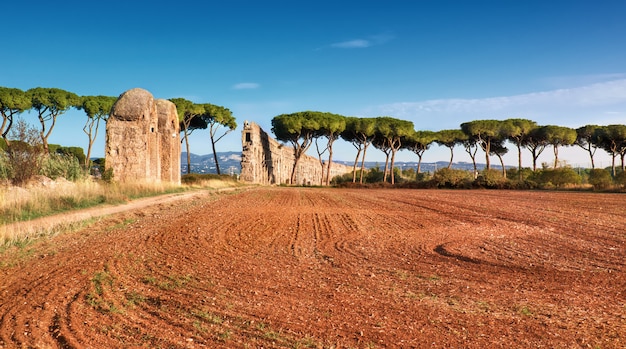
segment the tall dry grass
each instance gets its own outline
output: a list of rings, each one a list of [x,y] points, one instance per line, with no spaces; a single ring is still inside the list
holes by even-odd
[[[34,231],[26,225],[22,224],[20,229],[7,229],[7,225],[18,222],[22,222],[67,211],[97,206],[103,204],[119,204],[138,198],[184,191],[188,188],[166,183],[107,183],[88,180],[77,182],[61,181],[49,181],[27,188],[10,186],[6,187],[0,187],[0,246],[43,235],[52,235],[58,230],[64,228],[62,223],[41,231]]]

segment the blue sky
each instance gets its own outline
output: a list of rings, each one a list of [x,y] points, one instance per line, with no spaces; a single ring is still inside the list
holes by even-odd
[[[528,118],[544,125],[572,126],[626,124],[626,1],[559,0],[543,1],[484,0],[344,1],[204,1],[151,2],[127,1],[10,2],[3,5],[3,52],[0,56],[0,86],[22,88],[57,87],[83,95],[118,95],[131,88],[142,87],[158,98],[184,97],[198,103],[211,103],[230,108],[240,126],[217,144],[218,151],[241,151],[241,126],[245,120],[255,121],[269,133],[273,116],[305,110],[327,111],[348,116],[389,116],[413,121],[417,130],[457,129],[462,122],[480,119]],[[61,116],[49,142],[86,148],[87,138],[82,129],[85,117],[82,111],[71,111]],[[560,157],[576,165],[589,165],[588,155],[577,147],[561,150]],[[191,151],[200,154],[211,153],[207,130],[193,134]],[[335,159],[352,160],[355,154],[352,146],[340,140],[335,147]],[[448,149],[433,145],[424,157],[425,161],[448,160]],[[93,156],[104,156],[104,132],[100,133]],[[384,161],[383,153],[374,149],[368,152],[370,161]],[[398,161],[413,161],[418,157],[407,151],[399,152]],[[607,153],[598,150],[597,159],[603,166],[610,165]],[[455,149],[455,161],[470,161],[461,148]],[[516,165],[516,150],[511,146],[506,162]],[[554,156],[548,148],[539,160],[550,162]],[[24,114],[25,120],[35,122],[35,114]],[[524,151],[525,164],[529,166],[530,154]]]

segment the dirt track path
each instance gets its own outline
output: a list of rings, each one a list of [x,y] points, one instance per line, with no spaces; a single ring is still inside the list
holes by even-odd
[[[0,255],[0,287],[0,347],[75,348],[152,347],[172,348],[257,347],[399,347],[470,348],[497,347],[527,348],[531,347],[564,348],[580,347],[621,348],[626,345],[626,196],[605,194],[486,191],[360,190],[286,188],[262,188],[231,194],[211,194],[120,213],[79,232],[69,233]]]

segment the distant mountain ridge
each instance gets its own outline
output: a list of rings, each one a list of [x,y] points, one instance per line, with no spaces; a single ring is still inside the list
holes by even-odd
[[[241,152],[217,152],[218,160],[220,168],[222,174],[239,174],[241,171]],[[191,173],[217,173],[213,154],[198,155],[190,152]],[[445,161],[440,161],[432,163],[421,163],[421,172],[433,172],[439,169],[447,167],[449,162]],[[411,161],[409,162],[396,162],[395,167],[406,169],[412,168],[416,170],[418,161]],[[452,168],[456,169],[473,170],[473,164],[469,162],[459,162],[453,163]],[[187,152],[181,152],[181,173],[187,173]],[[384,167],[384,161],[365,161],[365,168]],[[353,165],[353,161],[334,160],[335,162],[349,166]],[[476,164],[479,170],[484,168],[486,164]],[[497,169],[501,168],[500,165],[492,164],[492,168]],[[513,166],[506,166],[510,168]]]

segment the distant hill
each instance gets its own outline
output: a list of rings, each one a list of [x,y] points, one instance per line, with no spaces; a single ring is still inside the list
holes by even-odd
[[[224,174],[237,174],[241,172],[241,152],[217,152],[221,173]],[[216,169],[213,154],[199,155],[190,152],[191,164],[191,171],[194,173],[216,173]],[[421,163],[421,172],[433,172],[437,170],[448,166],[448,161],[441,161],[432,163]],[[473,170],[473,164],[468,162],[453,163],[452,168],[456,169]],[[417,168],[417,161],[413,162],[396,162],[395,166],[402,169]],[[187,152],[181,152],[181,173],[186,173],[187,165]],[[385,161],[369,161],[364,163],[366,168],[383,167]],[[334,160],[335,162],[349,166],[353,166],[353,161],[348,161]],[[479,171],[486,166],[483,164],[477,164]],[[492,168],[496,169],[501,168],[500,165],[492,164]]]
[[[241,169],[241,152],[218,152],[217,155],[220,168],[222,174],[231,174],[240,173]],[[191,173],[217,173],[213,154],[199,155],[190,152]],[[187,173],[187,152],[181,152],[181,173]]]

